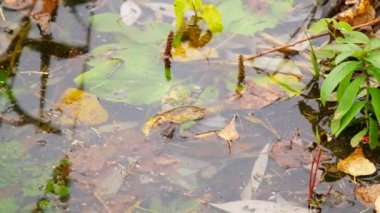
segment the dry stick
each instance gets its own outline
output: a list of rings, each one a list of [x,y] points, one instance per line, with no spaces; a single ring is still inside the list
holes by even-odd
[[[250,57],[245,58],[245,60],[253,60],[257,58],[261,57],[267,54],[278,51],[282,49],[288,48],[296,45],[300,43],[302,43],[306,41],[311,40],[325,36],[331,34],[328,32],[324,33],[323,33],[306,38],[295,42],[291,44],[288,44],[277,47]],[[354,26],[353,29],[355,30],[363,27],[375,25],[375,24],[380,23],[380,17],[379,17],[370,22],[365,23],[360,25]]]

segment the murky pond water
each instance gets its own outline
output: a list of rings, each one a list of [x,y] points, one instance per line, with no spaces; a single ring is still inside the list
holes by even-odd
[[[224,32],[213,36],[211,42],[199,49],[176,48],[171,63],[171,80],[167,80],[162,57],[168,32],[175,29],[173,8],[171,1],[69,1],[37,1],[40,8],[31,10],[18,8],[11,4],[18,1],[4,1],[2,5],[6,21],[0,18],[0,110],[0,212],[61,211],[84,212],[219,212],[212,204],[251,199],[272,202],[280,205],[307,208],[309,173],[307,166],[290,169],[282,168],[270,156],[268,162],[259,156],[267,156],[269,144],[273,144],[280,139],[290,140],[298,129],[305,146],[315,142],[314,132],[317,123],[322,130],[327,126],[325,114],[331,113],[313,100],[316,89],[301,90],[312,81],[312,70],[307,51],[292,56],[276,53],[264,56],[245,66],[247,84],[238,98],[235,91],[238,68],[238,55],[253,55],[294,39],[304,37],[304,29],[313,18],[319,18],[327,13],[326,7],[315,7],[312,1],[273,0],[261,1],[206,1],[217,5],[223,16]],[[320,182],[316,191],[324,195],[333,184],[333,191],[342,195],[321,205],[323,212],[358,212],[366,208],[356,200],[352,192],[353,186],[346,177],[336,182]],[[163,114],[149,129],[149,135],[143,132],[144,125],[152,116],[183,106],[200,106],[207,109],[203,119],[185,122],[181,125],[169,124]],[[237,203],[234,210],[256,208]],[[233,124],[238,135],[229,141]],[[264,209],[272,203],[260,203]],[[129,12],[120,14],[121,7]],[[253,164],[260,168],[252,171]]]

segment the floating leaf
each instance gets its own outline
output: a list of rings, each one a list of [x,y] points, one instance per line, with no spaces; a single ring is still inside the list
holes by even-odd
[[[257,32],[261,31],[267,28],[271,28],[277,25],[278,22],[283,19],[285,15],[292,7],[293,0],[269,0],[259,3],[271,5],[269,9],[263,13],[259,11],[252,12],[241,0],[225,0],[220,2],[222,3],[218,7],[222,14],[229,14],[223,17],[223,22],[225,31],[233,33],[237,33],[245,35],[252,35]],[[260,5],[257,6],[260,7]]]
[[[214,207],[227,212],[240,213],[264,212],[282,212],[303,213],[308,213],[309,209],[301,207],[282,204],[267,201],[255,200],[245,200],[241,201],[236,201],[225,203],[219,204],[213,203],[209,204]]]
[[[360,186],[355,189],[354,192],[357,198],[365,205],[372,208],[373,208],[376,202],[377,204],[380,196],[380,184],[372,184],[374,185],[364,186]]]
[[[240,137],[236,129],[235,125],[236,115],[234,115],[230,122],[221,130],[217,132],[217,135],[222,138],[228,142],[228,143],[230,149],[231,147],[232,142],[236,140]]]
[[[179,124],[183,123],[187,121],[198,120],[204,118],[206,115],[206,111],[208,111],[204,108],[193,106],[181,106],[183,107],[178,107],[155,115],[148,120],[144,125],[142,130],[145,135],[148,135],[151,131],[151,130],[159,127],[164,124],[171,123]]]
[[[121,186],[123,182],[124,178],[123,174],[123,170],[119,168],[111,168],[110,171],[109,171],[104,174],[107,174],[102,181],[99,182],[96,186],[95,192],[100,195],[113,195],[117,193]]]
[[[188,42],[184,43],[183,43],[175,48],[172,52],[173,58],[174,61],[178,61],[183,62],[199,60],[217,58],[219,53],[215,50],[217,49],[207,47],[199,48],[194,48],[190,47]]]
[[[246,81],[245,87],[240,94],[235,94],[231,96],[227,103],[231,108],[238,109],[260,109],[267,106],[280,98],[282,93],[280,89],[276,85],[262,86],[254,82]]]
[[[376,168],[373,163],[366,158],[365,157],[360,146],[359,148],[358,146],[352,154],[343,160],[339,162],[337,166],[338,170],[353,176],[355,177],[359,176],[370,175],[376,172]]]
[[[96,96],[78,89],[72,88],[68,88],[64,93],[60,99],[57,104],[57,110],[61,112],[61,115],[59,119],[62,125],[74,125],[78,123],[82,123],[88,125],[97,125],[106,122],[108,119],[108,114],[106,110],[101,106]]]
[[[268,152],[270,147],[269,143],[264,146],[260,152],[258,157],[255,162],[251,172],[251,175],[249,181],[245,187],[240,195],[241,199],[244,200],[250,200],[255,193],[259,187],[264,177],[268,162]]]
[[[275,159],[276,163],[281,167],[286,169],[302,167],[303,165],[307,165],[312,163],[313,156],[317,155],[317,150],[309,151],[308,147],[304,146],[298,136],[296,136],[291,140],[282,140],[271,146],[269,154],[271,157]],[[321,161],[326,160],[332,158],[324,152],[322,152]]]
[[[133,25],[138,19],[141,15],[142,12],[139,6],[132,0],[125,0],[121,6],[120,11],[120,15],[123,22],[128,26]]]

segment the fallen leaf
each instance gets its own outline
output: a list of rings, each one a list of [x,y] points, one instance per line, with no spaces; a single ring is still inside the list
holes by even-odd
[[[75,171],[83,172],[94,171],[98,171],[102,169],[109,156],[113,156],[116,150],[115,146],[111,146],[103,147],[94,145],[88,148],[79,149],[69,153],[69,156],[71,160],[73,169]]]
[[[376,212],[380,212],[380,196],[377,196],[375,203],[375,210]]]
[[[257,200],[245,200],[241,201],[236,201],[225,203],[219,204],[213,203],[209,204],[214,207],[227,212],[240,213],[265,212],[282,212],[303,213],[308,213],[310,209],[297,206],[286,205],[267,201]]]
[[[117,193],[117,192],[120,188],[123,182],[124,178],[123,173],[122,175],[123,170],[119,168],[112,168],[111,171],[104,173],[107,174],[101,182],[97,184],[95,192],[100,195],[113,195]]]
[[[158,165],[162,165],[163,166],[175,164],[179,162],[176,158],[166,155],[162,155],[154,159],[154,163]]]
[[[313,157],[317,155],[317,150],[309,151],[308,147],[304,146],[301,141],[299,137],[295,136],[292,140],[281,140],[275,144],[271,146],[270,152],[269,153],[271,157],[275,159],[276,163],[281,167],[285,169],[303,167],[301,166],[311,164]],[[330,157],[324,152],[322,152],[321,161],[330,159]]]
[[[231,96],[227,102],[230,108],[237,109],[260,109],[267,106],[280,98],[282,93],[279,87],[272,85],[272,87],[265,87],[251,81],[247,81],[244,88],[240,94],[235,94]]]
[[[60,124],[65,125],[74,125],[80,123],[88,125],[97,125],[106,122],[108,119],[108,114],[106,110],[101,106],[96,96],[78,89],[72,88],[68,88],[58,102],[56,108],[61,114],[59,118]]]
[[[339,162],[337,166],[338,170],[353,176],[355,177],[359,176],[370,175],[376,172],[376,168],[373,163],[366,158],[365,157],[361,148],[362,147],[359,147],[355,149],[355,150],[352,154],[343,160]]]
[[[269,143],[264,146],[264,147],[260,152],[260,153],[258,157],[255,162],[251,172],[251,176],[249,181],[247,185],[245,187],[240,195],[241,199],[244,200],[250,200],[260,185],[262,181],[267,167],[268,159],[268,152],[270,147]]]
[[[233,141],[239,139],[240,136],[236,130],[235,124],[236,116],[237,115],[234,115],[230,122],[221,130],[217,132],[217,135],[227,141],[229,145],[229,149],[230,148]]]
[[[216,58],[218,57],[218,54],[215,48],[206,47],[200,48],[193,48],[188,45],[188,43],[182,43],[182,44],[172,50],[173,61],[177,61],[184,62],[199,60],[205,59]]]
[[[145,135],[148,135],[151,131],[151,130],[159,127],[164,124],[171,123],[179,124],[183,123],[187,121],[198,120],[204,118],[206,115],[206,111],[208,111],[204,108],[199,107],[195,106],[181,106],[183,107],[178,107],[155,115],[149,119],[148,120],[144,125],[142,130]]]
[[[370,0],[356,0],[354,6],[340,13],[336,16],[335,17],[337,20],[342,21],[354,26],[366,23],[372,21],[376,16],[376,12],[373,5],[371,4]]]
[[[380,184],[373,184],[373,185],[357,187],[354,191],[355,194],[358,199],[365,205],[372,208],[378,205],[375,204],[379,202],[380,192]]]
[[[122,3],[120,10],[120,15],[123,22],[128,26],[130,26],[134,24],[138,19],[141,15],[142,12],[139,6],[132,0],[127,0]]]

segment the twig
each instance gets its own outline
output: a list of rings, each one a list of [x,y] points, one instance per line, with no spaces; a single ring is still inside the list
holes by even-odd
[[[330,33],[331,32],[327,32],[319,34],[294,42],[294,43],[279,46],[269,50],[255,55],[250,57],[245,58],[245,60],[253,60],[259,57],[261,57],[270,53],[278,51],[282,49],[288,48],[296,45],[300,43],[318,38],[329,35]],[[380,17],[378,18],[377,18],[372,21],[359,25],[353,27],[353,30],[356,30],[363,27],[375,25],[375,24],[380,23]]]

